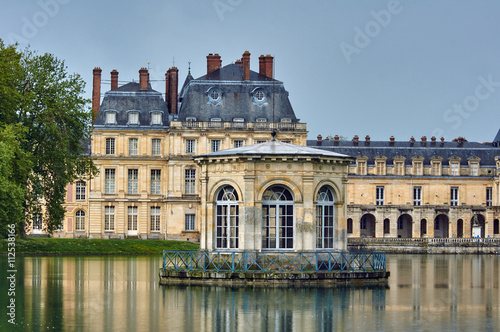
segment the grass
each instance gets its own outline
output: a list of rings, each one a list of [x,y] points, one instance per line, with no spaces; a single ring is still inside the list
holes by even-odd
[[[136,254],[162,254],[163,250],[199,250],[199,244],[182,241],[156,240],[124,239],[125,240],[115,239],[74,239],[52,238],[33,238],[21,239],[17,238],[15,242],[15,249],[16,255],[20,254],[27,255],[90,255],[113,254],[117,255]],[[0,254],[7,254],[7,241],[5,238],[0,241]]]

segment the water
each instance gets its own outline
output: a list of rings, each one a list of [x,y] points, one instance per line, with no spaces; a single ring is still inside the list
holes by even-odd
[[[302,288],[187,286],[159,286],[158,281],[158,269],[163,261],[160,257],[16,257],[16,275],[15,296],[8,296],[7,261],[5,257],[0,258],[2,268],[0,274],[0,331],[159,331],[344,331],[500,331],[500,256],[416,255],[387,255],[387,265],[391,273],[388,288]],[[16,326],[7,323],[7,307],[11,298],[15,299]]]

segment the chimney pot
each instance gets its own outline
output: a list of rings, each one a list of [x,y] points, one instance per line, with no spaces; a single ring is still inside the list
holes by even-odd
[[[413,143],[415,142],[415,138],[413,136],[410,138],[410,142]]]
[[[434,136],[432,136],[431,139],[432,142],[436,142],[436,137]]]
[[[441,137],[440,141],[441,139],[441,142],[445,143],[443,142],[445,141],[444,137]]]
[[[353,138],[353,142],[358,142],[359,140],[359,136],[357,135],[356,134]]]
[[[322,136],[320,133],[317,137],[318,142],[319,141],[322,141]]]
[[[390,142],[394,142],[395,141],[395,137],[393,136],[390,137]]]
[[[334,141],[339,141],[340,140],[339,135],[335,135],[334,137]]]
[[[426,142],[427,141],[427,137],[426,136],[422,136],[421,139],[422,142]]]
[[[370,142],[370,136],[368,135],[365,136],[365,141],[368,142]]]

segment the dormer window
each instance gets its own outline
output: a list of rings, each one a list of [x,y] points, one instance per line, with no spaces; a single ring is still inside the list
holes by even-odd
[[[220,89],[215,87],[211,87],[207,92],[208,100],[208,102],[215,105],[220,103],[222,99],[222,93]]]
[[[244,122],[244,118],[235,118],[234,117],[233,122]]]
[[[116,112],[114,111],[106,111],[105,116],[105,123],[108,124],[116,124]]]
[[[255,88],[252,92],[253,99],[253,103],[259,105],[265,104],[267,101],[266,95],[265,91],[261,88]]]
[[[265,118],[258,118],[257,117],[256,122],[267,122],[267,119]]]
[[[131,125],[135,125],[139,124],[139,113],[135,111],[130,111],[132,112],[128,112],[128,124]]]
[[[281,121],[283,123],[291,123],[291,119],[289,118],[282,118]]]
[[[196,117],[188,117],[187,116],[186,121],[192,121],[192,122],[196,121]]]
[[[162,113],[157,111],[151,113],[151,125],[162,125]]]
[[[221,122],[222,121],[221,118],[211,118],[210,121],[215,122]]]

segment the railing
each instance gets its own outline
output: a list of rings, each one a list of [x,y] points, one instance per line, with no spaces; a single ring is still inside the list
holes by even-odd
[[[231,129],[273,131],[271,130],[286,131],[306,131],[306,123],[293,123],[271,122],[233,122],[211,121],[171,121],[170,126],[172,128],[176,128],[209,129]]]
[[[178,251],[164,250],[163,255],[163,270],[188,271],[243,272],[323,272],[346,271],[386,271],[386,258],[385,253],[377,252],[344,252],[332,251],[287,253],[281,252],[238,252]]]
[[[477,243],[496,245],[500,246],[500,238],[348,238],[348,244],[388,244],[392,245],[397,244],[409,244],[407,245],[416,244],[447,244],[451,245],[458,244],[479,244]]]

